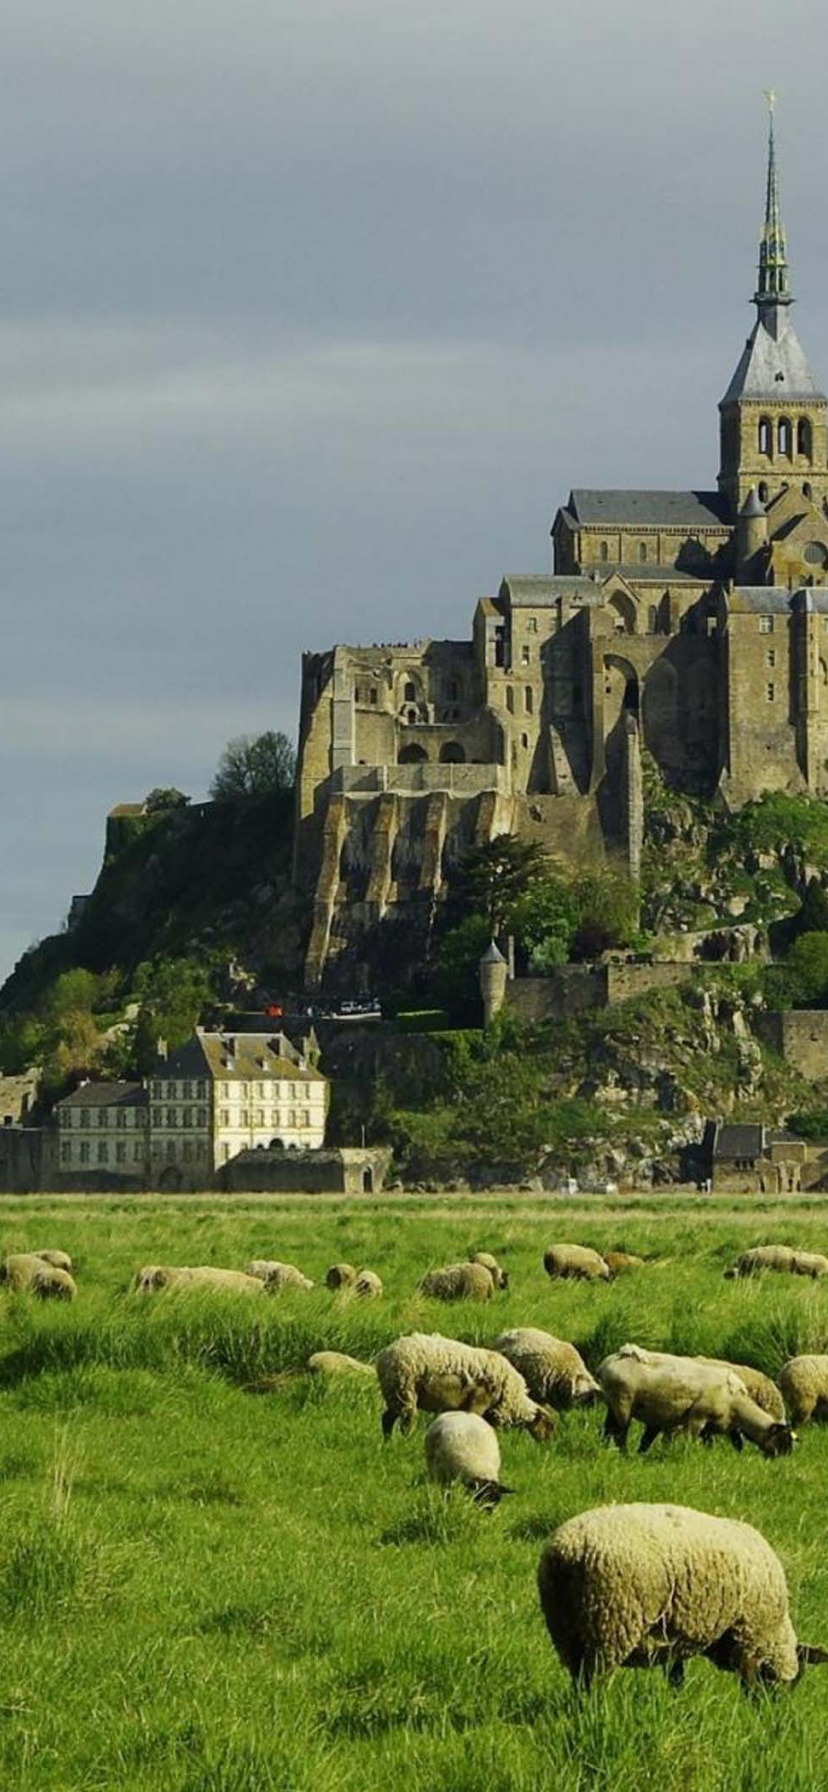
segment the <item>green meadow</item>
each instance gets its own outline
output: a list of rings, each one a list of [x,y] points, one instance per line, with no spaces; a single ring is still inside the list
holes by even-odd
[[[576,1342],[592,1366],[624,1340],[752,1362],[774,1375],[792,1352],[828,1349],[828,1284],[771,1276],[746,1284],[722,1276],[737,1250],[771,1240],[828,1250],[828,1215],[821,1206],[667,1199],[565,1201],[515,1195],[366,1202],[146,1197],[3,1200],[0,1250],[62,1247],[74,1257],[79,1294],[72,1306],[0,1294],[0,1787],[55,1792],[386,1792],[399,1785],[407,1792],[809,1792],[828,1786],[828,1669],[812,1669],[792,1692],[745,1697],[734,1678],[694,1660],[678,1693],[656,1672],[621,1672],[588,1698],[576,1694],[548,1644],[534,1582],[542,1542],[564,1517],[605,1501],[672,1500],[755,1523],[782,1555],[799,1637],[828,1645],[827,1428],[804,1427],[792,1458],[767,1461],[755,1449],[658,1442],[644,1459],[603,1445],[596,1411],[562,1417],[549,1445],[503,1433],[504,1480],[516,1491],[491,1515],[424,1478],[424,1416],[412,1438],[381,1443],[379,1391],[370,1377],[321,1383],[302,1371],[309,1352],[328,1345],[367,1359],[400,1332],[426,1328],[485,1343],[509,1326],[532,1323]],[[380,1271],[385,1299],[362,1307],[319,1290],[256,1300],[229,1295],[131,1293],[134,1271],[147,1262],[242,1266],[253,1255],[292,1260],[321,1283],[328,1265],[342,1259]],[[422,1272],[478,1249],[493,1250],[511,1274],[511,1288],[487,1306],[438,1306],[415,1293]],[[557,1238],[638,1252],[652,1261],[609,1286],[550,1282],[541,1268],[544,1247]]]

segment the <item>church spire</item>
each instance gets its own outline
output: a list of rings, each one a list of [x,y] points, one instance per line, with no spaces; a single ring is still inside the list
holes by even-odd
[[[789,305],[792,301],[788,286],[788,270],[785,235],[780,212],[774,129],[775,94],[769,90],[766,94],[769,117],[768,154],[765,218],[760,240],[758,283],[754,298],[760,320],[767,328],[777,321],[774,314],[776,307]]]

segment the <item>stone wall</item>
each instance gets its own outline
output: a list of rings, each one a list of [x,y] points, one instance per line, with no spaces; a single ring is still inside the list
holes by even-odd
[[[566,1019],[592,1008],[605,1008],[656,989],[674,987],[688,980],[692,974],[691,965],[662,963],[650,964],[621,963],[595,966],[562,966],[544,978],[517,978],[506,985],[505,1009],[527,1022],[539,1022],[549,1019]]]
[[[381,1191],[389,1170],[392,1158],[391,1150],[383,1147],[369,1147],[280,1152],[265,1150],[241,1152],[217,1173],[217,1181],[223,1190],[238,1192],[328,1193],[351,1195],[375,1194]]]
[[[761,1040],[788,1064],[810,1080],[817,1081],[828,1079],[828,1010],[791,1010],[756,1014],[752,1022],[754,1029]]]
[[[51,1136],[45,1128],[25,1128],[9,1126],[0,1128],[0,1192],[25,1194],[36,1193],[53,1186]]]

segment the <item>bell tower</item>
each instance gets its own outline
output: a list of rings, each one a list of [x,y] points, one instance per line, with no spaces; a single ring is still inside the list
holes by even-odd
[[[765,507],[792,485],[821,506],[828,495],[828,441],[826,437],[826,398],[819,388],[790,321],[791,296],[784,227],[781,220],[774,129],[774,94],[767,94],[769,118],[765,217],[760,239],[758,282],[753,298],[758,317],[720,406],[720,458],[719,489],[728,501],[731,519],[735,520],[753,488]]]

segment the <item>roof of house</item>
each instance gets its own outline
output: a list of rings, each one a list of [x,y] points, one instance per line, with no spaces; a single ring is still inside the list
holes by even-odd
[[[307,1066],[283,1033],[224,1032],[197,1028],[195,1034],[182,1045],[158,1060],[153,1072],[155,1078],[187,1079],[208,1077],[227,1081],[275,1078],[318,1083],[327,1081],[320,1072]]]
[[[80,1085],[73,1093],[55,1104],[57,1108],[127,1106],[145,1105],[147,1099],[146,1092],[142,1084],[135,1082],[89,1082]]]
[[[707,529],[721,530],[729,522],[727,501],[719,492],[576,488],[571,492],[567,507],[581,525],[594,526],[614,524],[627,527],[650,526],[671,527],[696,532]]]
[[[720,1160],[744,1159],[754,1160],[761,1156],[765,1148],[765,1127],[758,1123],[735,1124],[721,1123],[716,1126],[713,1145],[713,1157]]]

